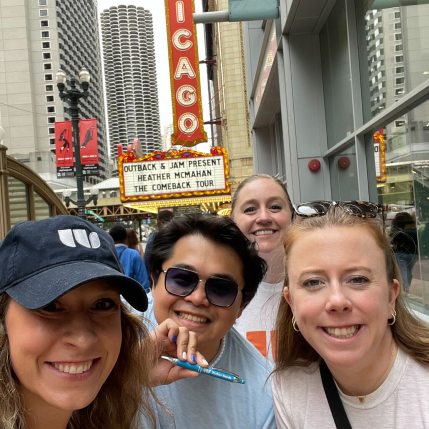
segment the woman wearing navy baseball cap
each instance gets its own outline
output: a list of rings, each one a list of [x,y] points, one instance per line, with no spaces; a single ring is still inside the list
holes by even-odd
[[[121,301],[121,296],[136,310],[145,311],[147,307],[146,293],[139,283],[124,275],[113,241],[108,234],[90,223],[74,216],[60,216],[39,221],[24,222],[13,227],[0,244],[0,424],[1,429],[22,429],[45,428],[55,429],[78,428],[128,429],[137,427],[138,418],[143,414],[155,423],[151,407],[152,385],[163,384],[198,374],[173,366],[159,358],[161,353],[186,357],[191,364],[195,354],[199,364],[205,366],[202,356],[196,352],[196,336],[168,319],[150,335],[139,316],[131,313]]]

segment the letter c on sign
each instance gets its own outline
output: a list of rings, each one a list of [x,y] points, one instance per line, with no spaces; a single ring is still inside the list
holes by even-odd
[[[192,34],[189,30],[185,29],[179,29],[174,33],[173,38],[173,45],[178,49],[184,51],[189,49],[193,46],[192,42],[188,40],[183,43],[180,41],[181,37],[190,37],[193,35]]]
[[[186,113],[182,115],[181,115],[178,122],[179,126],[179,129],[184,133],[188,134],[192,134],[198,127],[199,123],[198,119],[194,114],[190,113]]]
[[[189,85],[182,85],[177,91],[177,101],[183,106],[191,106],[195,104],[197,99],[196,96],[196,90],[193,86]]]

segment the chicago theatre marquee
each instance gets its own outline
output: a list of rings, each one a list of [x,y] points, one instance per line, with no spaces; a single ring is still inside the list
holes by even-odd
[[[202,211],[217,211],[218,207],[231,201],[230,188],[228,183],[229,171],[227,154],[224,148],[218,147],[213,147],[210,154],[201,153],[189,149],[181,150],[172,150],[168,152],[156,152],[141,158],[136,158],[130,153],[124,155],[119,158],[119,171],[121,202],[130,207],[155,213],[162,209],[193,205],[199,205]]]
[[[202,114],[201,94],[196,29],[193,22],[194,0],[165,0],[167,36],[169,52],[171,95],[173,110],[173,121],[174,131],[171,137],[172,145],[177,148],[164,152],[156,152],[137,159],[130,150],[127,154],[120,156],[118,160],[121,200],[125,205],[137,209],[152,212],[167,208],[175,211],[180,206],[198,206],[203,211],[218,211],[220,205],[231,202],[230,187],[228,183],[229,171],[227,152],[223,147],[212,147],[209,155],[189,149],[199,143],[207,141]]]

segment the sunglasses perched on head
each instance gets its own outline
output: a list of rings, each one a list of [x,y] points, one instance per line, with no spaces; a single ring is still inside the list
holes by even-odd
[[[183,297],[189,296],[197,287],[199,282],[204,282],[207,300],[213,305],[221,307],[230,307],[235,301],[238,295],[241,291],[236,283],[230,280],[213,276],[204,281],[200,279],[198,273],[184,268],[171,267],[164,272],[165,274],[165,288],[167,292],[173,295]]]
[[[295,212],[298,216],[305,217],[325,216],[332,207],[338,207],[348,213],[348,214],[364,218],[376,218],[379,214],[383,215],[383,209],[381,205],[375,203],[359,201],[348,201],[344,202],[338,201],[313,201],[300,204],[295,208]]]

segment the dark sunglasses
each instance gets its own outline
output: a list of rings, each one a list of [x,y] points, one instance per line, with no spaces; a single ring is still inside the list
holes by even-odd
[[[207,300],[213,305],[221,307],[230,307],[235,301],[239,293],[241,292],[238,286],[235,282],[225,279],[213,276],[204,281],[200,279],[198,273],[184,268],[172,267],[165,271],[165,288],[168,293],[176,296],[185,297],[191,294],[196,288],[199,282],[204,282]]]
[[[381,213],[384,227],[383,207],[379,204],[360,201],[348,201],[344,202],[338,201],[314,201],[300,204],[295,208],[295,212],[298,216],[305,217],[309,217],[322,216],[327,214],[331,207],[338,207],[348,213],[348,214],[364,218],[375,218]]]

